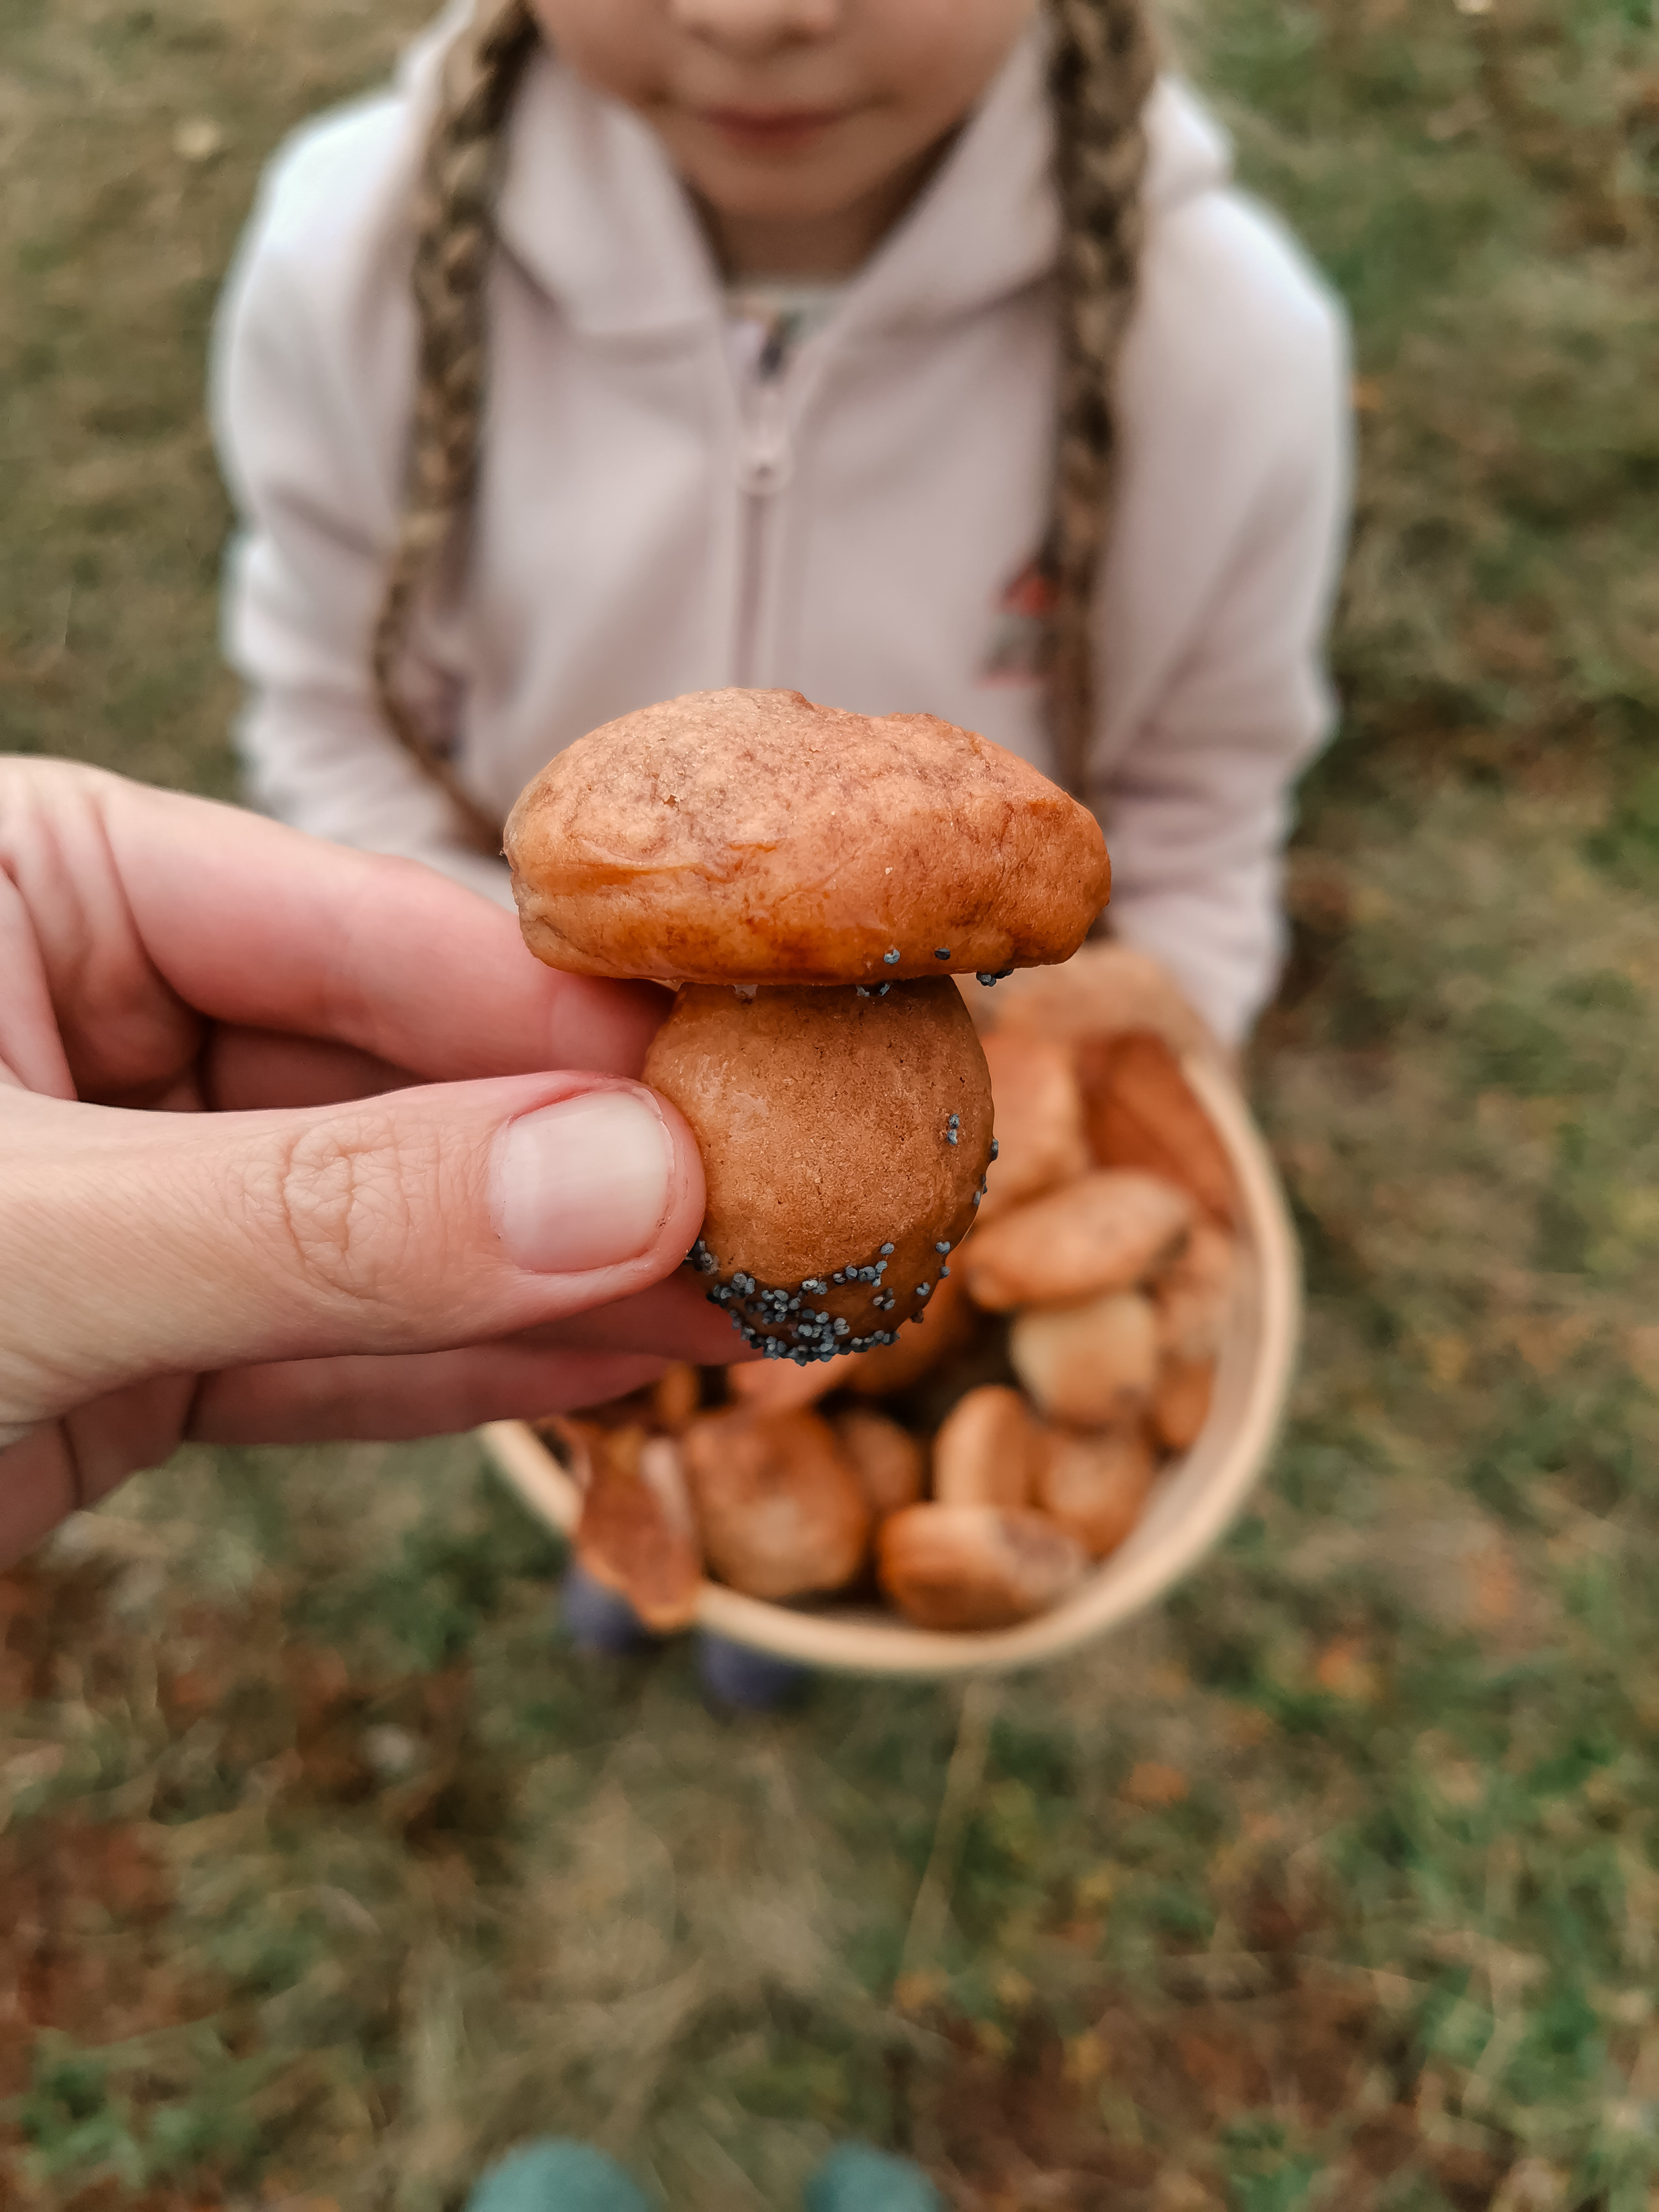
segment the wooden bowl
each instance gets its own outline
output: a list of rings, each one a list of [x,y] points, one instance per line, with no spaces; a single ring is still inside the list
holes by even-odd
[[[1273,1448],[1294,1370],[1301,1316],[1300,1259],[1282,1188],[1270,1156],[1236,1086],[1211,1060],[1192,1054],[1183,1066],[1223,1139],[1235,1170],[1241,1199],[1237,1279],[1209,1418],[1195,1444],[1162,1471],[1141,1520],[1120,1548],[1093,1569],[1077,1593],[1052,1611],[1012,1628],[973,1632],[926,1631],[875,1605],[818,1601],[799,1607],[755,1600],[714,1582],[702,1584],[696,1624],[729,1638],[811,1667],[889,1676],[936,1677],[1004,1670],[1059,1658],[1107,1634],[1152,1604],[1202,1559],[1237,1516]],[[533,1510],[568,1536],[580,1518],[580,1494],[542,1439],[524,1423],[495,1423],[479,1431],[489,1456]]]

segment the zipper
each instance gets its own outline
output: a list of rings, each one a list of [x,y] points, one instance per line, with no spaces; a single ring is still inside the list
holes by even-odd
[[[770,531],[772,502],[791,479],[793,459],[781,359],[770,342],[763,349],[743,394],[735,475],[741,505],[738,597],[731,681],[735,687],[748,688],[754,684],[766,547]]]

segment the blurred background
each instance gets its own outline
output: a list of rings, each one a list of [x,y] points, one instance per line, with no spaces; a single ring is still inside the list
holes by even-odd
[[[637,1669],[572,1655],[550,1626],[556,1549],[461,1440],[415,1449],[185,1455],[0,1583],[0,2201],[68,2212],[442,2212],[491,2151],[552,2126],[632,2154],[683,2208],[778,2203],[833,2136],[860,2131],[926,2160],[961,2207],[1547,2211],[1659,2206],[1659,1637],[1653,1617],[1659,1542],[1659,927],[1651,897],[1659,857],[1659,33],[1650,0],[1187,0],[1174,30],[1236,137],[1243,175],[1299,228],[1357,319],[1363,459],[1358,534],[1335,643],[1346,726],[1309,787],[1291,872],[1295,957],[1255,1052],[1254,1091],[1298,1209],[1311,1307],[1303,1382],[1272,1476],[1220,1556],[1135,1632],[1045,1675],[971,1690],[824,1684],[799,1714],[723,1724],[705,1713],[683,1653]],[[234,790],[213,602],[226,514],[201,421],[210,307],[263,159],[289,125],[383,73],[421,0],[7,0],[0,15],[0,742],[224,795]]]

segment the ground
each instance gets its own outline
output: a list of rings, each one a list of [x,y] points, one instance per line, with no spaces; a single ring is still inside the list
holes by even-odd
[[[1297,226],[1354,313],[1362,447],[1358,539],[1336,632],[1343,735],[1308,789],[1291,872],[1295,957],[1253,1059],[1254,1093],[1291,1188],[1308,1261],[1309,1340],[1291,1428],[1255,1504],[1218,1555],[1139,1628],[1061,1669],[969,1692],[826,1683],[797,1715],[723,1726],[702,1711],[683,1652],[640,1669],[578,1659],[549,1630],[555,1549],[460,1440],[411,1449],[183,1455],[0,1584],[0,2198],[56,2212],[182,2212],[208,2207],[447,2212],[490,2152],[551,2124],[623,2149],[679,2208],[779,2206],[836,2134],[913,2148],[961,2207],[1548,2211],[1659,2203],[1659,2018],[1655,2017],[1659,1370],[1659,963],[1658,572],[1659,40],[1649,0],[1188,0],[1175,33],[1235,132],[1243,174]],[[199,404],[210,307],[263,156],[291,122],[383,70],[419,0],[10,0],[0,26],[0,229],[11,312],[0,343],[0,725],[5,741],[226,793],[233,690],[216,663],[212,593],[225,523]]]

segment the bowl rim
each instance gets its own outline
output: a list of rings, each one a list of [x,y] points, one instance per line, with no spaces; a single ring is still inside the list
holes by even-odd
[[[1054,1660],[1100,1638],[1145,1610],[1197,1565],[1238,1516],[1277,1442],[1295,1371],[1303,1320],[1300,1251],[1278,1170],[1238,1087],[1213,1060],[1193,1053],[1182,1056],[1183,1069],[1223,1142],[1238,1182],[1243,1235],[1254,1249],[1258,1282],[1257,1355],[1223,1456],[1177,1523],[1157,1540],[1103,1561],[1075,1594],[1054,1609],[1007,1629],[966,1632],[932,1631],[873,1611],[799,1609],[749,1596],[712,1581],[701,1585],[695,1626],[739,1643],[817,1669],[928,1680],[1006,1671]],[[532,1509],[566,1536],[573,1536],[580,1510],[580,1493],[543,1441],[526,1422],[487,1424],[477,1431],[489,1459]]]

